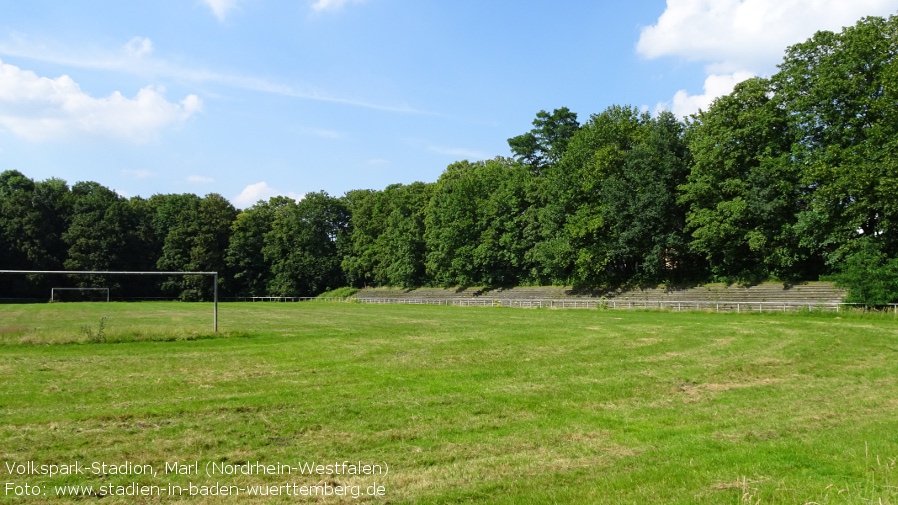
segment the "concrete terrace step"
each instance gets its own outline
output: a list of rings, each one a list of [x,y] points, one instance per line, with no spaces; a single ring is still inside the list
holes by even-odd
[[[432,300],[466,298],[481,298],[499,300],[537,300],[594,299],[648,301],[698,301],[828,303],[841,302],[846,295],[845,291],[825,282],[816,282],[799,285],[787,286],[776,283],[767,283],[748,287],[733,285],[715,284],[679,289],[655,288],[605,292],[587,292],[577,291],[569,287],[520,287],[504,289],[467,288],[463,289],[420,288],[411,290],[394,288],[367,288],[358,292],[354,297],[362,299],[421,299]]]

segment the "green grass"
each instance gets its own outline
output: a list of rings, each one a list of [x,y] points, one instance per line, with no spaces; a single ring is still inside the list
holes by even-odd
[[[143,483],[302,484],[384,485],[384,498],[307,500],[316,503],[632,503],[785,504],[898,503],[898,321],[892,316],[863,315],[727,314],[396,306],[311,302],[221,304],[219,334],[211,334],[211,305],[182,303],[7,305],[0,308],[0,480],[49,486],[63,484]],[[355,461],[389,465],[387,476],[174,476],[9,476],[5,462],[149,464],[161,470],[168,461],[277,463]],[[190,503],[297,503],[297,497],[262,500],[229,497],[182,499]],[[63,502],[49,497],[17,499],[0,494],[0,502]],[[101,503],[134,503],[132,498],[105,497]],[[142,503],[178,501],[154,498]],[[96,338],[103,317],[103,339]]]
[[[323,292],[316,298],[346,298],[350,297],[354,295],[360,291],[360,289],[351,287],[342,287]]]

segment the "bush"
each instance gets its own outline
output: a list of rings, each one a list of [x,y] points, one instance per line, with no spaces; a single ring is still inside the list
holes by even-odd
[[[874,242],[862,239],[856,251],[847,255],[841,265],[839,272],[830,278],[837,286],[848,290],[847,303],[861,303],[868,307],[882,306],[898,302],[898,258],[890,258],[880,250]]]
[[[347,298],[352,296],[357,293],[360,289],[349,287],[342,287],[338,288],[324,292],[318,295],[317,298]]]

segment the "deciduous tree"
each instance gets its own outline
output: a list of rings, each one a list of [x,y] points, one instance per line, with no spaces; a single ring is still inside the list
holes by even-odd
[[[794,228],[797,213],[807,204],[799,166],[792,162],[790,153],[792,137],[788,124],[788,113],[775,98],[769,80],[755,78],[739,84],[732,94],[717,99],[708,110],[698,113],[690,126],[689,140],[694,162],[688,181],[682,188],[681,201],[688,206],[687,229],[692,237],[691,248],[708,261],[713,276],[718,280],[752,282],[765,280],[772,276],[787,280],[795,279],[814,271],[812,253],[801,247]]]
[[[346,279],[340,266],[349,227],[349,214],[344,202],[323,192],[306,194],[299,203],[291,203],[279,207],[275,210],[272,230],[265,235],[264,258],[271,264],[272,278],[269,284],[269,293],[278,296],[314,296],[324,291],[345,285]]]
[[[898,159],[898,62],[898,17],[892,16],[886,19],[876,17],[866,18],[838,33],[821,31],[809,40],[789,48],[778,74],[774,76],[776,91],[788,110],[790,123],[796,133],[790,160],[801,168],[805,185],[813,191],[809,207],[800,217],[803,228],[811,232],[807,240],[823,252],[834,266],[844,254],[841,250],[859,238],[874,237],[889,257],[898,255]]]
[[[512,152],[518,161],[528,166],[534,174],[541,174],[546,168],[559,162],[564,154],[570,141],[580,126],[577,120],[577,114],[565,107],[553,110],[551,114],[541,109],[532,123],[534,127],[530,132],[508,139],[508,143]]]

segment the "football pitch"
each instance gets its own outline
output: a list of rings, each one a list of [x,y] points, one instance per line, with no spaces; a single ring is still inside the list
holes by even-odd
[[[220,305],[220,334],[213,333],[211,303],[143,303],[0,304],[0,503],[282,503],[713,504],[898,503],[898,320],[892,314],[733,314],[364,305],[347,303],[229,303]]]

